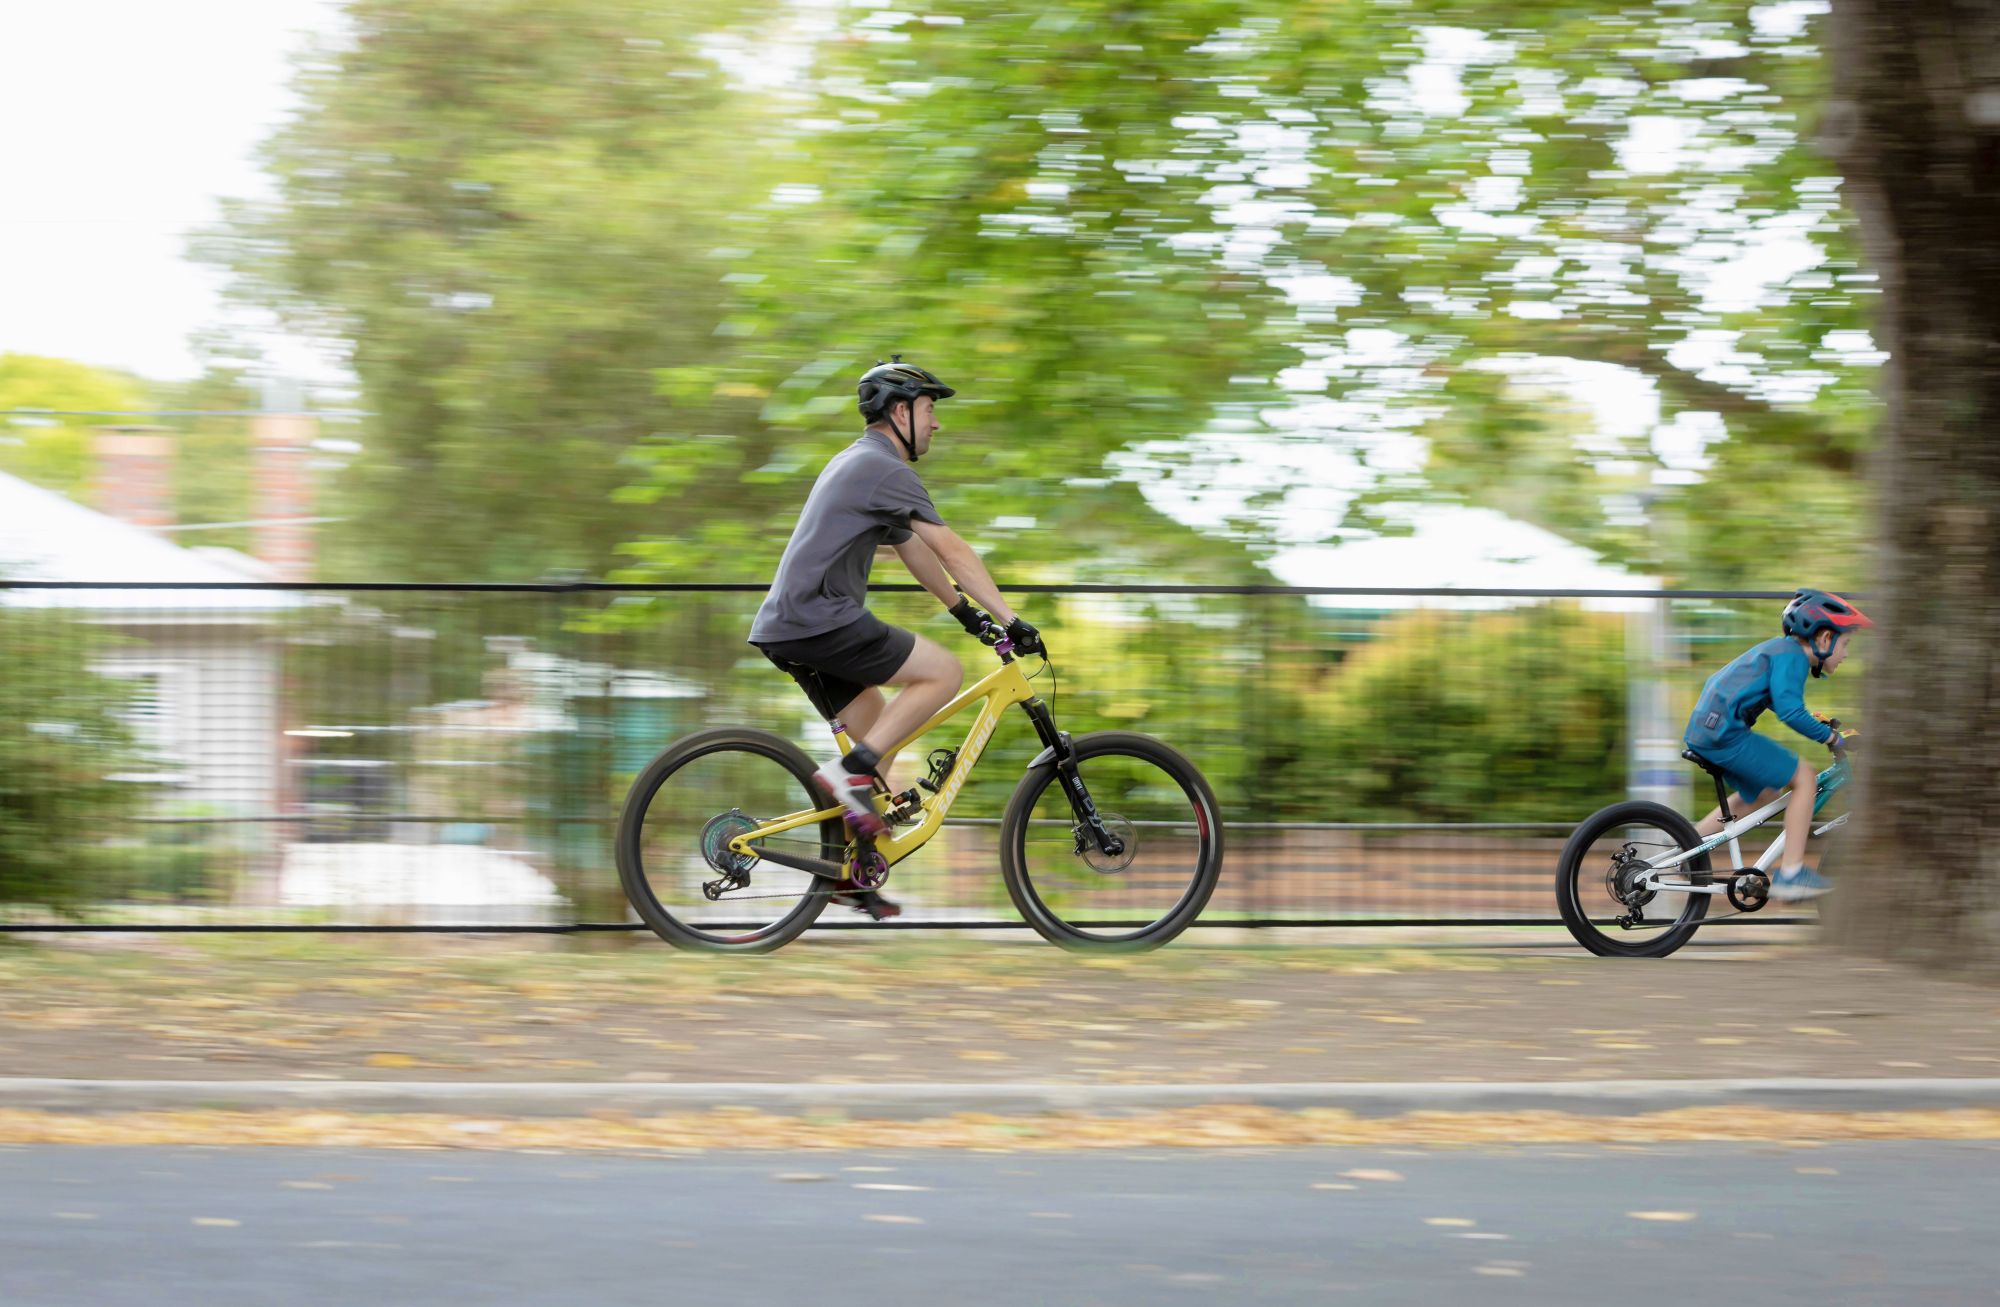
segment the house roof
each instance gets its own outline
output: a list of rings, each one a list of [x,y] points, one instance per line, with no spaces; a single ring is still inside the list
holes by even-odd
[[[234,566],[224,560],[224,551],[184,548],[147,529],[126,523],[11,475],[0,473],[0,584],[8,580],[137,584],[131,589],[27,590],[3,591],[8,606],[136,610],[200,611],[286,608],[295,602],[291,596],[269,591],[154,590],[136,587],[152,584],[227,585],[263,580],[250,566]]]

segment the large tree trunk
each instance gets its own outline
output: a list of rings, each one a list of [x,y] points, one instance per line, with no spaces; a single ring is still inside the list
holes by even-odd
[[[1883,377],[1884,411],[1874,470],[1880,499],[1880,553],[1868,611],[1881,628],[1862,637],[1869,670],[1858,843],[1829,909],[1835,939],[1854,950],[1940,968],[2000,972],[2000,135],[2000,0],[1835,0],[1831,19],[1834,87],[1822,136],[1839,163],[1882,294],[1874,334],[1891,358]],[[1782,511],[1783,487],[1773,486],[1773,510]]]

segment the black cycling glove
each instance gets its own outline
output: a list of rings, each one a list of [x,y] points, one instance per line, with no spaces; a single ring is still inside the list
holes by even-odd
[[[948,613],[957,620],[968,633],[976,637],[982,634],[984,627],[990,622],[990,618],[973,604],[970,599],[961,595],[959,602],[947,609]]]
[[[1006,633],[1017,653],[1047,655],[1047,649],[1039,630],[1018,615],[1006,628]]]

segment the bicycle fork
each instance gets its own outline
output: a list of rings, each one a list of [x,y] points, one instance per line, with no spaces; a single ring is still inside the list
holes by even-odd
[[[1070,735],[1057,729],[1050,708],[1036,696],[1021,703],[1023,708],[1033,722],[1038,735],[1046,747],[1029,765],[1030,770],[1046,762],[1052,763],[1078,826],[1079,854],[1084,831],[1102,855],[1115,858],[1125,854],[1125,842],[1105,826],[1078,768]]]

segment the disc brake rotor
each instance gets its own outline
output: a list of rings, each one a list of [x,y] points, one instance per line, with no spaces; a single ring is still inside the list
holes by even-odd
[[[1075,827],[1079,855],[1087,865],[1097,872],[1108,874],[1121,872],[1128,868],[1135,859],[1138,846],[1137,832],[1133,823],[1120,815],[1100,812],[1099,817],[1106,828],[1122,842],[1122,851],[1116,855],[1108,855],[1101,851],[1088,829],[1082,826]]]
[[[1635,909],[1646,906],[1656,896],[1653,889],[1645,887],[1643,882],[1652,869],[1628,846],[1626,850],[1613,858],[1611,867],[1606,878],[1606,889],[1613,899]]]

